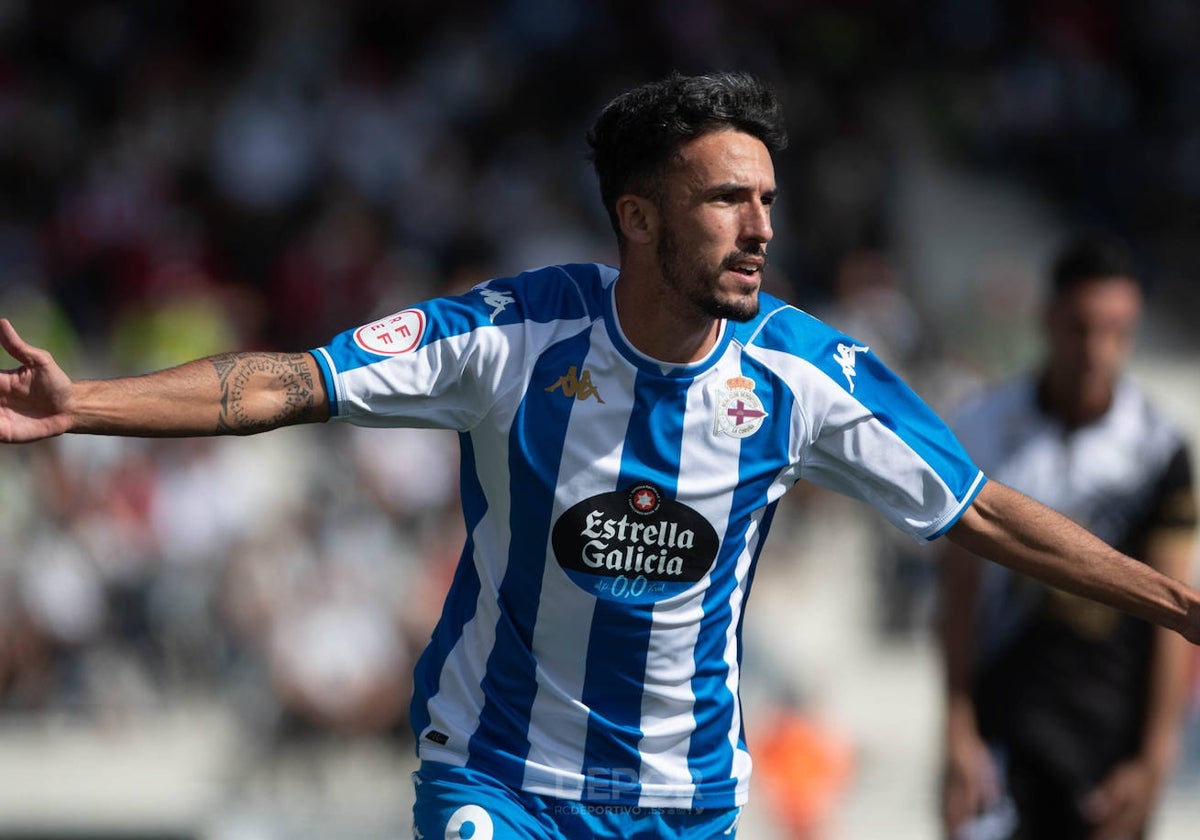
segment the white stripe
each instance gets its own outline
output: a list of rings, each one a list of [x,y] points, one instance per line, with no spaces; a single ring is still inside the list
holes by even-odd
[[[569,798],[581,795],[585,781],[582,774],[589,713],[581,701],[586,673],[586,657],[596,599],[573,582],[559,566],[548,543],[543,575],[539,612],[533,635],[534,655],[539,663],[537,691],[531,712],[526,789],[544,788],[549,777],[555,779],[553,795]],[[620,472],[624,440],[628,426],[628,414],[599,424],[590,419],[590,401],[577,403],[568,421],[567,440],[588,440],[588,447],[568,446],[563,454],[551,522],[556,522],[565,510],[564,499],[573,504],[605,489],[596,485],[597,476],[612,475],[614,488]],[[593,327],[592,352],[583,362],[606,405],[632,405],[631,394],[637,374],[611,347],[602,321]],[[579,769],[579,776],[555,775],[548,767]],[[552,662],[553,673],[541,666]],[[597,461],[592,455],[596,453],[607,453]]]

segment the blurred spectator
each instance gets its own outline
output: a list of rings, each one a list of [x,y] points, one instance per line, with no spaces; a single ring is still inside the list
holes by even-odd
[[[1145,837],[1162,788],[1179,758],[1191,646],[1148,623],[1084,601],[952,547],[942,550],[945,664],[947,693],[944,799],[945,830],[953,838],[1038,838]],[[1042,323],[1047,345],[1037,369],[982,393],[959,413],[955,431],[986,474],[1063,512],[1129,555],[1179,580],[1190,580],[1195,548],[1197,509],[1188,448],[1181,431],[1152,404],[1126,372],[1142,310],[1142,289],[1131,258],[1118,240],[1092,237],[1069,242],[1054,260]]]

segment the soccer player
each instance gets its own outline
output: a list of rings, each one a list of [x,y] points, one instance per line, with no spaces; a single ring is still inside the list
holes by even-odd
[[[944,649],[948,691],[944,812],[948,836],[1074,839],[1141,837],[1177,754],[1186,699],[1188,645],[1177,635],[978,560],[951,542],[943,556]],[[1142,289],[1125,246],[1107,237],[1085,237],[1069,243],[1056,258],[1045,319],[1046,354],[1039,369],[996,386],[967,405],[955,425],[960,440],[990,477],[1015,487],[1062,512],[1156,570],[1186,581],[1195,544],[1196,505],[1188,453],[1181,435],[1125,373],[1142,309]]]
[[[444,427],[460,432],[462,504],[468,536],[442,615],[416,668],[412,716],[419,751],[413,831],[422,838],[731,837],[748,791],[751,768],[738,697],[742,611],[779,498],[802,478],[864,500],[917,541],[946,535],[972,550],[1200,639],[1200,594],[1105,545],[1065,518],[981,474],[942,422],[863,345],[761,291],[776,191],[772,155],[787,143],[779,104],[766,86],[743,74],[716,74],[651,82],[617,97],[601,113],[588,136],[603,202],[618,240],[620,266],[562,264],[487,282],[464,294],[425,302],[343,334],[313,352],[225,354],[136,378],[72,382],[44,351],[30,346],[0,319],[0,341],[21,366],[0,375],[0,440],[23,441],[64,433],[156,435],[249,434],[288,424],[336,419],[365,425]]]

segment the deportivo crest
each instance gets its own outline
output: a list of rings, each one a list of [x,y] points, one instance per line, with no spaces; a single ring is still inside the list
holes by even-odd
[[[747,377],[741,376],[728,379],[718,393],[713,435],[725,434],[739,439],[747,437],[759,430],[768,415],[761,401],[754,393],[755,382]]]
[[[425,330],[426,320],[424,313],[416,309],[408,309],[361,327],[354,334],[355,343],[365,350],[380,355],[397,355],[410,352],[418,346]]]

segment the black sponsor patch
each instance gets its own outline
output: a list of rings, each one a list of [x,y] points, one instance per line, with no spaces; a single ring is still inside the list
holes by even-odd
[[[431,729],[424,734],[424,738],[440,745],[445,745],[449,739],[448,735],[439,731]]]
[[[551,542],[557,562],[576,583],[599,598],[640,603],[654,602],[687,589],[702,578],[714,564],[719,546],[716,531],[697,511],[664,496],[654,484],[642,482],[621,490],[593,496],[569,508],[554,525]]]

